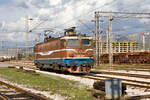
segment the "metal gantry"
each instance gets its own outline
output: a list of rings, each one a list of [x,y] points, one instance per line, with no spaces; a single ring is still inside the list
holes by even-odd
[[[101,35],[100,37],[100,26],[99,21],[100,23],[99,18],[102,17],[108,17],[109,19],[109,23],[108,34],[107,39],[108,37],[107,43],[108,41],[108,45],[107,47],[109,55],[109,62],[110,68],[113,64],[113,51],[112,44],[113,46],[112,39],[112,22],[115,17],[115,19],[120,18],[131,18],[144,19],[142,18],[146,19],[150,19],[150,13],[146,13],[130,12],[120,12],[104,11],[99,11],[95,12],[95,61],[96,59],[95,64],[97,67],[100,63],[100,54],[99,50],[100,52],[99,44],[101,40],[100,39]],[[143,38],[144,43],[142,44],[145,44],[145,40],[144,39],[146,38]],[[130,15],[131,16],[126,16],[126,15]],[[145,46],[142,47],[145,48]],[[119,16],[122,15],[124,16]]]
[[[101,50],[99,50],[100,36],[100,28],[99,21],[100,23],[99,18],[97,11],[96,13],[95,11],[95,52],[94,50],[95,54],[95,63],[96,67],[99,66],[100,62],[99,63],[100,59],[99,61],[100,57],[100,52],[99,51]]]
[[[99,16],[100,18],[99,12],[95,12],[95,61],[96,59],[95,64],[97,66],[101,65],[100,64],[100,57],[102,49],[101,39],[100,28],[100,23]],[[108,44],[107,42],[108,46],[109,58],[109,63],[111,67],[113,62],[113,57],[112,42],[112,23],[113,19],[112,14],[110,14],[109,21],[108,36],[108,42],[107,40]]]
[[[112,41],[112,22],[113,20],[112,13],[110,13],[109,20],[109,34],[108,32],[109,36],[108,41],[108,46],[109,50],[108,48],[109,54],[109,66],[112,67],[113,61],[113,51],[112,44],[113,46]]]
[[[26,34],[26,56],[25,54],[26,61],[28,59],[29,55],[29,47],[28,49],[29,43],[28,44],[29,36],[29,20],[28,16],[25,16],[25,22]]]

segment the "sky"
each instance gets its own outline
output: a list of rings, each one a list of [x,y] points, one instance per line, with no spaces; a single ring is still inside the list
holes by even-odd
[[[89,34],[93,34],[89,31],[94,30],[94,23],[90,20],[94,20],[94,12],[97,11],[109,11],[140,12],[147,12],[147,14],[150,10],[150,0],[0,0],[0,40],[6,41],[19,42],[25,42],[25,16],[30,16],[28,17],[33,19],[34,20],[29,20],[29,29],[33,31],[29,34],[29,41],[33,41],[37,38],[39,33],[43,33],[44,29],[52,29],[57,37],[58,33],[63,32],[63,28],[64,29],[75,26],[79,32],[87,33]],[[139,19],[133,20],[125,19],[121,20],[119,19],[115,19],[113,23],[113,30],[122,29],[126,30],[125,31],[121,33],[132,33],[145,31],[149,29],[148,24],[149,26],[149,20],[147,19]],[[101,27],[102,29],[108,26],[108,22],[105,18],[103,24]],[[91,28],[89,30],[87,26]],[[120,33],[122,32],[117,32]]]

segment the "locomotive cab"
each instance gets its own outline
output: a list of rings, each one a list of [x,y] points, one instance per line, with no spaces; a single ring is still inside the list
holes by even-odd
[[[62,44],[65,45],[65,49],[67,49],[68,50],[66,54],[66,56],[64,60],[65,63],[68,71],[73,73],[76,72],[90,72],[90,70],[93,65],[93,52],[91,39],[92,39],[91,37],[72,36],[70,36],[66,37],[68,36],[64,37],[62,41],[66,41]]]

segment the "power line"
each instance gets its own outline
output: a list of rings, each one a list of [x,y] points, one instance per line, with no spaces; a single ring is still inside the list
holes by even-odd
[[[148,16],[144,16],[146,15],[150,15],[150,13],[146,13],[132,12],[119,12],[105,11],[99,11],[95,12],[95,15],[98,19],[99,21],[99,17],[108,17],[109,19],[109,43],[108,41],[109,45],[109,60],[110,68],[112,66],[113,62],[113,55],[112,40],[112,22],[114,19],[115,18],[148,18],[149,20],[150,17]],[[124,15],[133,15],[131,16],[119,16],[123,14]],[[110,14],[108,16],[104,15],[101,14]],[[99,34],[96,30],[96,35],[98,35]],[[99,27],[99,25],[95,25],[95,27]],[[146,38],[144,37],[143,41],[146,41],[144,39]],[[145,48],[144,45],[143,48]],[[138,16],[141,15],[143,16]],[[112,14],[116,14],[114,15]],[[116,15],[117,14],[117,17]],[[97,42],[97,39],[96,40]],[[99,57],[99,54],[98,55]]]
[[[136,12],[117,12],[105,11],[97,11],[97,13],[107,13],[111,14],[109,13],[118,14],[131,14],[134,15],[132,14],[138,15],[136,14],[145,15],[150,15],[150,13],[146,13]]]
[[[93,9],[84,14],[85,15],[86,15],[92,12],[97,9],[101,8],[105,6],[107,6],[114,3],[114,2],[118,0],[114,0],[108,3],[105,3],[105,4],[99,7]],[[56,28],[65,24],[71,21],[76,20],[82,16],[83,15],[80,15],[67,21],[57,26],[56,26],[52,28]],[[48,19],[44,19],[44,21],[40,23],[31,29],[30,32],[33,30],[37,29],[37,27],[38,27],[47,21],[48,21]],[[84,3],[86,3],[84,2],[81,4],[80,5],[82,5]],[[76,9],[79,7],[80,7],[82,6],[78,6]],[[31,18],[30,20],[35,20]]]
[[[147,16],[142,17],[138,16],[111,16],[114,18],[132,18],[145,19],[150,19],[150,17],[145,17]],[[100,15],[100,17],[110,17],[108,16],[104,16]]]
[[[43,19],[42,18],[43,22],[40,23],[30,30],[31,31],[37,29],[37,27],[38,27],[50,19]],[[82,5],[84,3],[86,3],[84,2],[81,4],[79,5]],[[29,20],[36,20],[34,19],[30,18],[32,19]],[[59,15],[54,16],[57,17]],[[80,7],[82,6],[77,6]],[[76,7],[76,9],[77,9],[77,8]],[[55,28],[55,27],[54,26],[54,28]],[[40,20],[41,20],[41,19],[40,19]]]
[[[114,2],[118,0],[114,0],[108,3],[105,3],[105,4],[99,7],[93,9],[85,13],[84,14],[84,16],[94,11],[105,6],[107,6],[114,3]],[[83,15],[80,15],[67,21],[59,25],[54,27],[54,28],[59,27],[65,24],[74,20],[76,20],[82,16],[83,16]]]
[[[41,25],[47,21],[49,20],[47,19],[43,21],[31,29],[29,32],[33,32],[31,31],[36,29]]]
[[[82,21],[80,20],[77,21],[84,25],[87,29],[93,33],[94,33],[94,30],[89,27],[89,26]]]
[[[29,51],[28,44],[29,46],[28,40],[29,36],[28,38],[29,32],[29,24],[28,26],[29,22],[28,23],[29,19],[28,16],[25,16],[25,22],[26,34],[26,38],[25,36],[26,42],[26,56],[25,54],[26,60],[27,60],[29,56]]]

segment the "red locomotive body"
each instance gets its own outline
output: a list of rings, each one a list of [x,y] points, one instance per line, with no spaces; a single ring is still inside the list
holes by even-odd
[[[65,33],[72,33],[62,37],[56,38],[46,38],[48,39],[44,41],[46,42],[40,43],[35,45],[34,49],[35,55],[35,65],[37,65],[37,67],[41,69],[44,68],[50,68],[56,70],[68,71],[72,73],[77,72],[77,73],[82,72],[90,72],[91,67],[92,67],[94,62],[93,57],[92,41],[92,37],[80,35],[76,35],[72,30],[70,31],[70,30]]]

